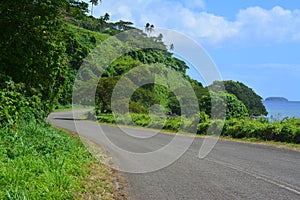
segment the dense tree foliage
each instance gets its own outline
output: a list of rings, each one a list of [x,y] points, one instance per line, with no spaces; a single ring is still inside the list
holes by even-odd
[[[114,99],[114,106],[121,109],[119,114],[124,114],[122,110],[126,104],[135,123],[139,125],[176,130],[183,124],[184,130],[189,131],[191,126],[197,124],[197,133],[205,133],[210,126],[217,127],[221,126],[221,116],[212,112],[212,106],[226,106],[226,120],[224,130],[222,134],[234,137],[252,137],[299,143],[299,121],[291,119],[275,123],[271,123],[261,118],[256,120],[249,117],[268,114],[262,103],[262,98],[251,89],[242,83],[231,81],[223,81],[227,93],[218,92],[219,81],[205,88],[199,81],[190,78],[186,73],[188,67],[184,61],[174,57],[163,42],[163,35],[151,36],[155,25],[147,23],[144,31],[133,27],[133,23],[125,21],[109,22],[110,15],[106,13],[98,18],[88,15],[88,4],[82,1],[72,0],[26,0],[22,1],[4,1],[0,3],[0,28],[1,32],[0,45],[2,51],[0,57],[0,124],[12,126],[21,118],[29,120],[44,117],[49,113],[58,101],[62,104],[70,104],[72,99],[73,83],[77,73],[83,63],[92,67],[82,71],[78,74],[79,82],[75,85],[76,93],[81,99],[81,103],[89,105],[91,100],[86,97],[85,92],[95,92],[96,113],[101,120],[108,122],[116,122],[112,115],[112,95],[118,82],[125,77],[126,83],[119,85],[119,99]],[[127,90],[135,88],[130,99],[123,98]],[[151,112],[167,114],[167,120],[158,114],[153,122]],[[186,86],[191,86],[197,99],[195,105],[193,97],[188,91]],[[197,110],[199,105],[200,112],[188,117],[181,114]],[[97,85],[96,91],[91,91],[92,85]],[[102,1],[89,1],[94,5]],[[140,83],[146,82],[152,79],[150,83],[142,85]],[[161,84],[165,81],[172,84],[167,85]],[[80,81],[88,83],[80,86]],[[110,35],[116,35],[112,41]],[[170,50],[175,49],[172,43]],[[152,83],[153,79],[159,82]]]
[[[84,2],[80,1],[73,0],[69,0],[69,3],[66,10],[65,11],[64,15],[66,21],[76,26],[87,29],[93,31],[114,35],[126,30],[135,29],[132,22],[126,21],[121,20],[116,22],[109,22],[110,16],[108,13],[106,13],[98,18],[97,18],[93,16],[89,16],[87,15],[88,11],[88,4]],[[97,2],[97,0],[94,1]],[[94,5],[96,4],[91,4]]]
[[[111,112],[111,99],[114,88],[118,80],[118,77],[103,77],[99,82],[96,94],[96,108],[101,112],[99,113],[104,113]]]
[[[185,73],[188,68],[189,68],[184,61],[178,59],[174,57],[172,57],[172,53],[169,52],[165,50],[165,46],[163,50],[153,49],[146,49],[134,51],[127,54],[128,55],[137,60],[145,64],[158,63],[162,63],[168,67],[172,68],[179,72]]]
[[[243,102],[237,99],[237,97],[232,94],[220,92],[210,92],[210,95],[205,95],[201,98],[200,102],[201,109],[211,117],[215,119],[222,118],[222,112],[219,112],[213,113],[216,116],[212,116],[212,105],[218,108],[219,106],[222,107],[226,105],[226,119],[235,118],[244,118],[249,116],[248,111],[246,107],[243,103]],[[214,110],[218,111],[217,109]]]
[[[0,61],[0,72],[7,75],[11,76],[13,80],[18,83],[25,83],[25,88],[29,94],[41,94],[41,98],[46,112],[49,112],[57,99],[59,91],[64,84],[64,71],[66,68],[65,43],[62,28],[63,23],[61,18],[61,14],[65,8],[67,2],[64,0],[45,1],[41,0],[34,1],[30,0],[22,1],[2,1],[0,4],[0,25],[1,29],[0,46],[1,50]]]
[[[238,99],[244,103],[248,110],[250,116],[255,116],[266,115],[268,114],[262,102],[262,98],[258,95],[250,88],[244,84],[240,82],[230,81],[224,81],[221,83],[225,85],[225,90],[229,93],[234,94]],[[217,87],[215,86],[220,83],[218,82],[214,82],[213,87]]]
[[[40,97],[36,95],[30,96],[31,97],[26,96],[26,92],[24,84],[20,83],[17,84],[13,82],[11,78],[5,75],[0,74],[0,126],[5,125],[13,126],[20,120],[27,120],[25,121],[34,120],[39,121],[44,119],[42,118],[46,116],[43,110],[42,105]]]

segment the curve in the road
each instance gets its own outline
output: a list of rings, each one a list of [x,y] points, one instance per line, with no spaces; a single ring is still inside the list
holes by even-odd
[[[300,153],[285,149],[268,146],[241,143],[229,141],[221,141],[220,139],[215,147],[205,159],[198,159],[199,148],[204,140],[200,138],[196,138],[188,150],[174,163],[160,170],[154,172],[137,174],[131,173],[122,173],[128,182],[130,199],[285,199],[300,199]],[[164,134],[158,134],[149,141],[145,140],[135,140],[125,136],[118,127],[101,125],[101,128],[110,134],[110,139],[123,148],[132,151],[138,151],[140,152],[151,151],[161,147],[169,142],[173,136]],[[48,118],[53,125],[76,131],[73,114],[70,111],[53,113]],[[96,137],[98,131],[96,123],[82,120],[78,124],[80,129],[85,130],[85,136],[94,141],[100,144],[105,148],[107,145],[103,141]],[[106,149],[112,156],[119,157],[109,150],[111,149]],[[122,159],[118,159],[118,165],[122,165]],[[134,129],[138,132],[143,132],[143,129]],[[76,111],[77,115],[84,111]]]

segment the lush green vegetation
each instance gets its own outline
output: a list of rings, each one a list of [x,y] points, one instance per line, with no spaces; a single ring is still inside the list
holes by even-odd
[[[10,77],[0,74],[0,127],[6,126],[11,127],[15,127],[19,120],[24,120],[28,121],[33,119],[39,122],[43,121],[44,117],[46,116],[43,110],[40,96],[34,95],[26,97],[26,91],[24,91],[24,84],[18,83],[19,84],[14,83]]]
[[[231,118],[226,120],[220,136],[228,136],[232,138],[253,138],[265,141],[272,141],[293,143],[300,144],[300,119],[296,119],[292,118],[274,122],[270,122],[263,118],[256,119],[247,117],[243,118]],[[208,115],[201,111],[199,114],[188,119],[180,116],[166,118],[161,116],[145,114],[141,114],[131,113],[132,122],[127,116],[127,121],[122,118],[122,120],[112,114],[98,114],[98,120],[102,123],[114,123],[118,122],[118,124],[140,126],[150,128],[157,128],[172,131],[190,132],[191,128],[195,134],[193,125],[197,124],[197,134],[202,135],[206,135],[209,127],[211,126],[216,128],[216,130],[221,130],[222,120],[211,120]]]
[[[107,199],[112,199],[114,190],[108,169],[102,166],[98,168],[96,174],[93,172],[93,178],[98,177],[100,181],[90,180],[92,175],[92,168],[99,166],[95,158],[88,152],[79,139],[65,134],[61,131],[55,130],[45,123],[38,123],[32,122],[19,122],[18,128],[13,129],[9,127],[0,128],[0,161],[1,165],[0,170],[0,199],[59,199],[63,200],[68,199],[79,199],[91,195],[96,192],[101,197]],[[94,188],[86,188],[87,183],[92,186]]]
[[[0,172],[0,199],[78,199],[93,195],[99,198],[113,199],[114,188],[112,184],[111,173],[106,166],[100,165],[96,159],[89,153],[78,138],[68,135],[61,131],[54,130],[51,126],[44,121],[44,112],[40,107],[42,104],[39,96],[27,96],[24,92],[24,85],[14,83],[9,77],[1,75],[0,94],[0,161],[1,165]],[[96,177],[101,181],[90,180]],[[98,172],[93,172],[95,167]]]
[[[220,82],[214,82],[212,86],[210,86],[215,88],[218,84],[222,83],[225,87],[225,90],[229,93],[235,95],[239,100],[243,102],[248,110],[249,115],[252,116],[257,116],[266,115],[268,114],[262,102],[262,97],[261,97],[255,93],[252,89],[240,82],[228,81],[224,81]]]
[[[58,94],[64,83],[64,72],[67,66],[65,58],[65,47],[63,31],[63,22],[60,13],[65,7],[66,1],[59,0],[49,1],[37,1],[25,0],[16,2],[10,1],[5,1],[1,2],[1,18],[0,23],[1,31],[0,46],[1,50],[0,61],[0,72],[11,77],[15,83],[24,83],[24,90],[26,90],[28,96],[39,95],[42,103],[43,109],[46,113],[50,112],[58,98]]]
[[[285,142],[300,143],[300,119],[286,119],[279,121],[274,122],[270,122],[264,118],[256,119],[247,118],[242,120],[232,119],[226,121],[222,134],[225,136],[230,136],[234,138],[255,138],[263,140],[272,140],[276,141]]]
[[[269,122],[262,117],[258,119],[252,117],[267,115],[267,111],[262,103],[262,98],[251,89],[242,83],[231,81],[223,81],[222,83],[225,87],[226,92],[221,92],[217,89],[220,82],[216,82],[208,87],[203,87],[201,83],[190,78],[186,73],[187,66],[184,62],[173,57],[162,42],[163,35],[156,37],[151,37],[139,30],[136,30],[136,38],[131,35],[123,35],[126,39],[126,43],[118,42],[113,45],[121,49],[127,49],[125,55],[119,57],[111,63],[105,71],[101,71],[102,77],[98,83],[96,94],[96,108],[95,112],[99,121],[107,123],[120,123],[126,125],[134,125],[153,128],[160,128],[168,130],[177,131],[180,126],[182,131],[189,131],[191,127],[196,124],[198,134],[205,134],[210,125],[217,129],[221,127],[222,121],[218,118],[222,118],[222,113],[212,113],[211,102],[213,100],[215,105],[225,106],[226,103],[225,124],[221,135],[237,138],[249,137],[264,140],[270,140],[299,143],[299,124],[291,119],[279,122]],[[173,80],[174,84],[178,82],[178,77],[166,69],[172,69],[191,85],[198,100],[198,105],[200,109],[200,113],[189,116],[182,115],[181,110],[180,103],[186,95],[186,89],[183,84],[178,83],[176,91],[172,91],[163,85],[155,84],[147,84],[139,87],[139,82],[147,81],[146,78],[157,77],[159,73],[159,79]],[[130,117],[125,115],[126,111],[113,115],[111,101],[112,93],[116,85],[124,75],[127,78],[126,83],[122,87],[122,91],[130,90],[130,88],[137,88],[133,93],[129,100],[129,105]],[[152,113],[153,106],[157,104],[163,106],[164,110],[157,113],[165,113],[166,117]],[[140,46],[142,40],[145,46],[151,46],[156,48],[136,49],[125,45],[128,44]],[[120,97],[115,103],[117,106],[121,107],[128,102]],[[151,70],[147,67],[155,65],[160,66],[156,70]],[[91,77],[96,76],[95,72],[84,72]],[[89,64],[99,61],[101,64],[101,60],[88,60]],[[113,55],[115,53],[113,49],[105,49]],[[142,67],[143,72],[141,77],[138,67]],[[89,103],[83,100],[82,104]],[[83,87],[78,91],[84,91]],[[90,88],[87,84],[86,89]],[[191,110],[197,109],[192,107]],[[97,70],[101,69],[101,65]]]
[[[229,119],[234,118],[239,119],[244,118],[249,116],[248,111],[246,107],[243,102],[238,99],[235,95],[229,93],[219,92],[211,92],[210,95],[205,95],[201,98],[200,103],[201,107],[205,113],[209,115],[211,117],[209,118],[218,119],[225,119],[223,118]],[[222,108],[222,104],[226,110],[224,115],[222,112],[216,112],[217,111],[218,108]],[[216,113],[212,113],[213,108],[212,107],[212,101],[214,101],[214,106],[217,108],[215,112]],[[222,118],[222,113],[225,117]],[[214,116],[211,115],[213,114]]]
[[[54,109],[71,104],[74,80],[83,62],[95,67],[81,73],[78,77],[88,82],[82,89],[80,83],[74,88],[78,90],[78,95],[82,97],[98,77],[103,75],[97,85],[95,100],[97,117],[100,122],[113,123],[119,122],[125,125],[132,125],[176,131],[206,133],[210,125],[217,129],[222,126],[222,113],[212,112],[211,101],[220,106],[226,105],[225,124],[222,135],[237,138],[247,137],[286,142],[300,143],[300,119],[288,119],[270,123],[262,117],[257,119],[250,118],[267,114],[260,97],[250,88],[239,82],[224,81],[226,92],[218,92],[218,82],[206,88],[199,82],[190,78],[186,73],[188,67],[186,63],[174,57],[163,42],[163,35],[153,36],[135,28],[131,22],[120,21],[115,23],[109,22],[109,13],[97,18],[87,15],[89,4],[74,0],[25,0],[21,1],[4,1],[0,3],[0,28],[1,32],[0,43],[1,52],[0,57],[0,156],[1,162],[0,175],[0,199],[70,199],[86,197],[87,193],[103,194],[96,198],[112,198],[113,191],[109,173],[105,167],[97,165],[94,160],[77,139],[52,129],[45,121],[45,117]],[[120,87],[120,92],[136,88],[128,101],[121,96],[115,100],[115,108],[121,108],[113,116],[111,100],[113,90],[120,80],[125,81]],[[94,165],[101,174],[95,187],[86,182]],[[98,45],[107,47],[103,50],[108,58],[96,57]],[[122,105],[129,103],[130,119],[122,109]],[[89,99],[82,98],[82,105],[90,105]],[[123,32],[112,40],[106,41],[109,36]],[[153,31],[155,26],[148,24],[147,31]],[[169,80],[170,85],[164,85],[164,80]],[[141,86],[139,84],[147,81],[151,83]],[[99,63],[108,65],[106,70]],[[192,88],[195,98],[191,94],[189,88]],[[103,40],[113,45],[104,45]],[[109,60],[120,54],[118,58]],[[193,113],[199,108],[199,113]],[[89,55],[89,59],[83,60]],[[153,83],[154,79],[159,83]]]
[[[87,4],[83,3],[78,4],[71,0],[55,0],[51,1],[39,0],[35,1],[25,0],[23,1],[1,1],[0,6],[0,28],[1,32],[0,43],[1,52],[0,57],[0,179],[0,199],[113,199],[114,188],[111,172],[106,166],[101,164],[87,151],[78,138],[68,135],[61,131],[54,130],[45,120],[46,116],[56,107],[60,104],[65,105],[71,103],[71,93],[75,76],[84,57],[97,45],[109,35],[91,31],[74,25],[67,21],[76,16],[85,16],[83,8],[86,8]]]

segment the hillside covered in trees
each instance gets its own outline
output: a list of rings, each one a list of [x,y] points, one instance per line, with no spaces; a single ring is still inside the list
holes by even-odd
[[[192,84],[200,103],[202,97],[209,94],[207,88],[203,87],[201,83],[188,77],[186,73],[188,66],[182,61],[172,56],[162,41],[163,35],[149,37],[147,33],[133,27],[133,23],[121,21],[113,23],[109,21],[109,13],[105,14],[98,19],[88,15],[88,4],[83,2],[70,0],[57,0],[46,3],[42,1],[27,1],[21,2],[1,2],[1,27],[2,35],[0,43],[2,49],[0,70],[2,82],[2,91],[7,86],[3,83],[10,81],[23,89],[14,91],[23,96],[29,108],[43,110],[43,118],[59,104],[65,105],[71,103],[73,83],[75,76],[85,57],[98,45],[110,36],[125,31],[135,29],[139,35],[139,39],[131,38],[132,43],[143,41],[157,46],[155,48],[141,49],[130,51],[113,62],[103,75],[103,81],[111,84],[125,73],[138,65],[158,63],[168,66],[180,73]],[[142,87],[135,92],[132,98],[133,105],[137,107],[132,109],[138,112],[145,112],[152,104],[159,103],[166,107],[168,113],[180,114],[178,102],[169,91],[159,86],[150,85]],[[97,100],[100,112],[110,112],[110,103],[107,98],[98,98],[109,94],[109,86],[97,91]],[[7,111],[3,112],[1,119],[12,118],[8,120],[13,123],[18,117],[20,105],[13,105],[11,98],[11,107],[6,107]],[[241,101],[247,105],[245,99],[239,98],[235,101]],[[256,112],[255,115],[266,114],[263,112]],[[99,89],[103,85],[100,80]],[[230,90],[230,94],[238,95]],[[257,102],[259,107],[259,96]]]
[[[0,44],[2,52],[0,56],[1,102],[0,121],[3,126],[9,125],[14,126],[21,119],[27,119],[32,117],[38,120],[43,120],[55,108],[61,105],[70,105],[72,101],[73,89],[77,90],[77,95],[84,97],[84,92],[97,80],[95,95],[96,108],[95,113],[100,121],[109,118],[105,115],[112,116],[111,99],[115,87],[120,80],[127,76],[127,80],[124,91],[130,88],[136,88],[129,100],[129,110],[134,115],[147,116],[153,107],[158,104],[164,108],[164,113],[170,116],[182,116],[181,103],[186,96],[185,84],[178,82],[178,76],[191,86],[198,103],[187,108],[193,110],[199,106],[198,122],[204,119],[209,124],[208,118],[219,118],[211,114],[211,97],[213,96],[220,105],[226,103],[226,119],[242,119],[267,115],[267,111],[262,103],[262,98],[243,83],[231,81],[223,81],[226,90],[222,92],[218,91],[218,82],[206,87],[196,80],[191,79],[186,72],[189,67],[185,62],[173,56],[172,51],[163,42],[163,35],[152,36],[151,32],[155,29],[154,25],[145,24],[145,30],[136,29],[132,22],[121,21],[115,22],[110,22],[108,12],[97,18],[89,15],[88,4],[84,2],[72,0],[37,1],[25,0],[21,2],[1,1],[1,17],[0,21],[1,33]],[[157,76],[161,79],[173,80],[177,85],[177,89],[173,92],[166,86],[152,83],[141,85],[131,80],[129,76],[141,78]],[[105,55],[116,55],[116,49],[122,49],[122,54],[110,62],[108,66],[98,66],[104,59],[96,57],[97,48],[105,45],[113,35],[115,42],[105,49]],[[92,69],[77,74],[82,64],[96,67]],[[74,84],[75,77],[88,80],[86,85]],[[143,77],[138,70],[137,66],[144,66],[145,70]],[[80,103],[89,105],[90,101],[82,98]],[[142,44],[148,48],[133,48]],[[117,104],[121,105],[125,102],[120,98]],[[184,103],[189,105],[188,98]],[[100,73],[101,79],[97,79]],[[177,73],[172,74],[169,70]],[[154,70],[155,65],[158,70]]]
[[[73,102],[84,105],[95,105],[95,109],[87,117],[95,118],[100,122],[132,125],[201,134],[205,134],[210,130],[213,135],[218,130],[224,136],[239,138],[256,138],[262,140],[272,140],[284,142],[300,143],[300,119],[284,119],[280,121],[270,122],[263,116],[268,114],[262,103],[262,98],[243,83],[231,81],[216,82],[206,88],[200,82],[189,77],[187,73],[189,66],[183,61],[173,56],[172,51],[177,46],[172,45],[168,46],[163,43],[164,35],[152,33],[156,26],[147,23],[144,30],[137,29],[132,22],[123,21],[111,22],[109,12],[98,18],[90,16],[87,3],[77,0],[23,0],[21,1],[0,1],[0,8],[0,140],[0,162],[3,163],[0,169],[0,199],[65,199],[86,198],[87,193],[101,193],[100,198],[113,198],[113,190],[111,172],[106,168],[97,164],[95,160],[78,140],[52,128],[46,120],[49,113],[61,106],[70,106]],[[89,2],[94,6],[102,1],[93,0]],[[215,111],[226,106],[224,113]],[[85,182],[90,179],[93,184]],[[88,98],[92,94],[94,98]],[[220,89],[224,86],[225,90]]]

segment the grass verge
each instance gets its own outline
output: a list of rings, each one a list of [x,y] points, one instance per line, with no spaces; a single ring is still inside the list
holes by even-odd
[[[300,144],[270,140],[266,140],[255,138],[246,138],[248,137],[240,138],[235,138],[231,136],[224,136],[222,135],[218,138],[221,140],[228,140],[238,142],[248,143],[255,144],[272,146],[280,148],[284,148],[300,152]],[[106,125],[113,126],[119,126],[131,128],[139,129],[141,130],[146,128],[144,127],[140,126],[126,125],[116,125],[114,120],[112,114],[102,114],[98,116],[98,119],[99,123]],[[204,134],[195,134],[187,132],[181,132],[178,134],[181,134],[187,136],[202,138],[209,137],[218,137],[216,136],[207,136]],[[173,134],[171,135],[177,134],[176,127],[180,126],[176,124],[181,122],[176,122],[174,127],[176,128],[171,129],[164,129],[160,130],[160,133],[169,134]],[[157,129],[149,128],[146,129],[148,129],[157,131]],[[83,116],[81,117],[83,118],[87,118],[87,114]]]
[[[115,190],[112,172],[106,165],[100,163],[91,155],[78,138],[59,130],[54,129],[47,124],[37,124],[33,122],[29,123],[20,123],[18,127],[14,129],[8,128],[0,128],[0,160],[1,165],[0,170],[0,199],[53,199],[57,200],[74,199],[123,199],[114,197]]]

